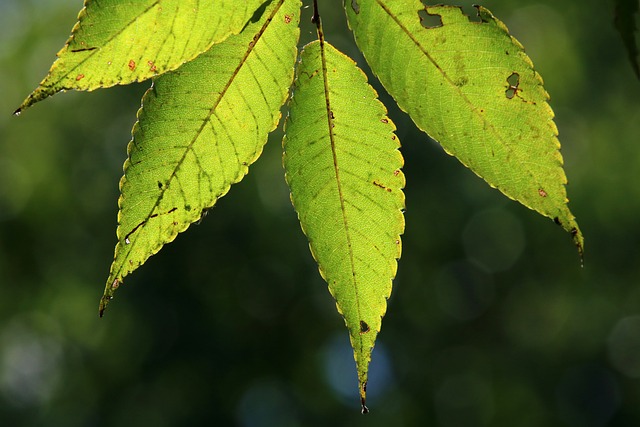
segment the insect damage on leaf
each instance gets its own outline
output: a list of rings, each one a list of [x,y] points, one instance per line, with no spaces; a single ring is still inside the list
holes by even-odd
[[[520,43],[512,37],[505,25],[482,6],[475,6],[481,22],[470,19],[458,6],[424,6],[414,1],[360,0],[361,12],[357,15],[347,8],[347,15],[357,43],[373,72],[402,109],[407,112],[419,128],[441,144],[447,153],[452,155],[492,186],[511,198],[549,218],[560,217],[565,230],[571,234],[581,254],[583,239],[573,215],[567,205],[566,182],[557,131],[542,80]],[[538,189],[544,189],[545,197],[541,197]]]

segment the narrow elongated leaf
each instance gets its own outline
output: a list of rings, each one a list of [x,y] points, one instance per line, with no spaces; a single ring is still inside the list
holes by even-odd
[[[293,78],[297,44],[300,0],[273,0],[256,23],[252,23],[240,34],[232,37],[175,71],[154,79],[152,88],[145,94],[138,122],[134,128],[121,186],[118,238],[114,260],[100,307],[101,314],[124,277],[195,221],[247,173],[249,165],[259,157],[269,133],[276,127]]]
[[[509,35],[507,28],[485,8],[477,6],[481,22],[471,22],[458,6],[425,6],[418,0],[358,0],[345,5],[349,22],[357,42],[371,68],[401,108],[409,114],[419,128],[441,143],[444,149],[505,195],[554,220],[571,233],[578,248],[582,253],[583,239],[574,217],[567,207],[566,182],[557,131],[542,80],[518,41]]]
[[[59,53],[47,76],[40,85],[23,103],[17,112],[59,91],[72,89],[87,90],[144,80],[176,68],[205,51],[214,43],[220,42],[230,35],[239,33],[258,7],[266,0],[248,0],[244,1],[226,0],[209,1],[185,0],[85,0],[85,6],[80,13],[69,40]]]
[[[293,203],[298,213],[301,225],[310,242],[310,247],[348,328],[356,362],[363,406],[365,398],[368,367],[374,342],[381,326],[401,250],[400,236],[404,229],[403,209],[404,205],[404,177],[400,169],[403,163],[393,125],[386,116],[386,109],[376,98],[377,94],[368,84],[364,74],[353,61],[327,43],[313,42],[305,47],[302,53],[286,126],[284,165]]]

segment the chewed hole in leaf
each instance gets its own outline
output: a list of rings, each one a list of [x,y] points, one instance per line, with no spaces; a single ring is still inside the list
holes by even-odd
[[[519,90],[519,74],[514,72],[507,79],[507,84],[508,86],[505,92],[506,98],[510,99],[514,98]]]
[[[430,29],[441,27],[443,26],[442,17],[437,14],[431,14],[425,9],[418,11],[418,15],[420,20],[421,25],[425,28]]]

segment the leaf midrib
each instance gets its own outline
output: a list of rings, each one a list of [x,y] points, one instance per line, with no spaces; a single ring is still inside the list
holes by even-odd
[[[401,29],[406,36],[411,40],[442,75],[443,77],[467,104],[473,113],[485,124],[487,128],[491,129],[492,133],[509,152],[510,154],[519,159],[518,163],[526,172],[532,180],[536,182],[539,188],[543,188],[542,184],[536,179],[534,174],[526,165],[522,158],[517,151],[513,150],[510,145],[495,128],[495,126],[482,115],[481,115],[476,107],[472,102],[441,67],[428,51],[421,43],[409,30],[381,0],[375,0],[385,12]],[[514,197],[507,195],[511,198]]]
[[[348,220],[346,212],[345,201],[340,176],[335,139],[335,135],[333,131],[334,125],[334,121],[332,115],[326,58],[323,33],[319,32],[320,49],[323,79],[328,132],[331,146],[336,183],[340,204],[341,212],[347,245],[352,276],[352,282],[354,291],[358,321],[362,320],[361,311],[361,303],[358,288],[358,279],[355,272],[355,261],[352,248],[351,234]],[[360,349],[363,347],[363,341],[361,336],[359,336]]]
[[[170,188],[170,184],[177,176],[177,172],[185,161],[187,155],[192,149],[204,130],[209,124],[217,109],[229,89],[234,82],[240,71],[247,62],[248,58],[258,44],[264,33],[271,23],[283,4],[285,0],[280,0],[274,9],[263,25],[253,38],[254,42],[249,44],[249,48],[247,49],[240,62],[232,74],[224,88],[219,94],[213,105],[189,144],[184,148],[184,152],[182,156],[176,164],[165,186],[164,185],[155,203],[143,222],[149,221],[154,212],[158,207],[164,196],[166,191]],[[115,275],[111,277],[119,278],[128,258],[128,255],[122,261]],[[131,253],[137,240],[133,239],[130,244],[126,245],[129,249],[128,253]],[[216,200],[209,206],[202,207],[206,209],[215,204]]]

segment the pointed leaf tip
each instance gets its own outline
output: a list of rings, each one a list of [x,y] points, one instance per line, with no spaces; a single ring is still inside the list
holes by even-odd
[[[154,78],[153,86],[144,96],[128,151],[129,157],[124,166],[125,174],[120,183],[117,243],[101,306],[103,310],[121,281],[193,223],[199,221],[209,209],[248,173],[250,167],[261,154],[270,132],[276,128],[281,116],[280,108],[286,101],[294,75],[299,29],[300,0],[276,0],[265,3],[265,9],[255,20],[251,20],[240,34],[231,36],[175,71]],[[245,2],[213,2],[240,5]]]
[[[201,2],[197,0],[110,0],[106,1],[87,1],[78,16],[78,21],[72,30],[72,35],[58,54],[47,75],[36,89],[25,100],[19,109],[24,109],[63,90],[91,90],[145,80],[175,69],[206,51],[213,45],[224,41],[229,35],[239,34],[264,0],[256,0],[217,2]]]
[[[447,152],[508,197],[550,218],[559,218],[565,230],[575,236],[574,240],[581,251],[582,239],[576,222],[567,204],[566,179],[553,112],[548,103],[549,96],[543,86],[543,81],[519,42],[511,36],[506,26],[481,5],[477,7],[481,22],[472,21],[460,8],[446,5],[425,6],[419,1],[359,0],[360,13],[355,13],[350,7],[346,7],[349,24],[353,31],[356,42],[371,68],[402,110],[406,111],[418,127],[440,143]],[[424,12],[440,17],[441,26],[425,28],[420,15]]]
[[[404,231],[404,176],[402,172],[403,160],[399,150],[400,144],[394,132],[395,128],[364,74],[351,59],[328,43],[311,42],[301,52],[285,130],[283,161],[293,203],[315,259],[348,329],[357,369],[360,395],[364,412],[368,368],[372,352],[386,309],[401,252],[400,236]]]

